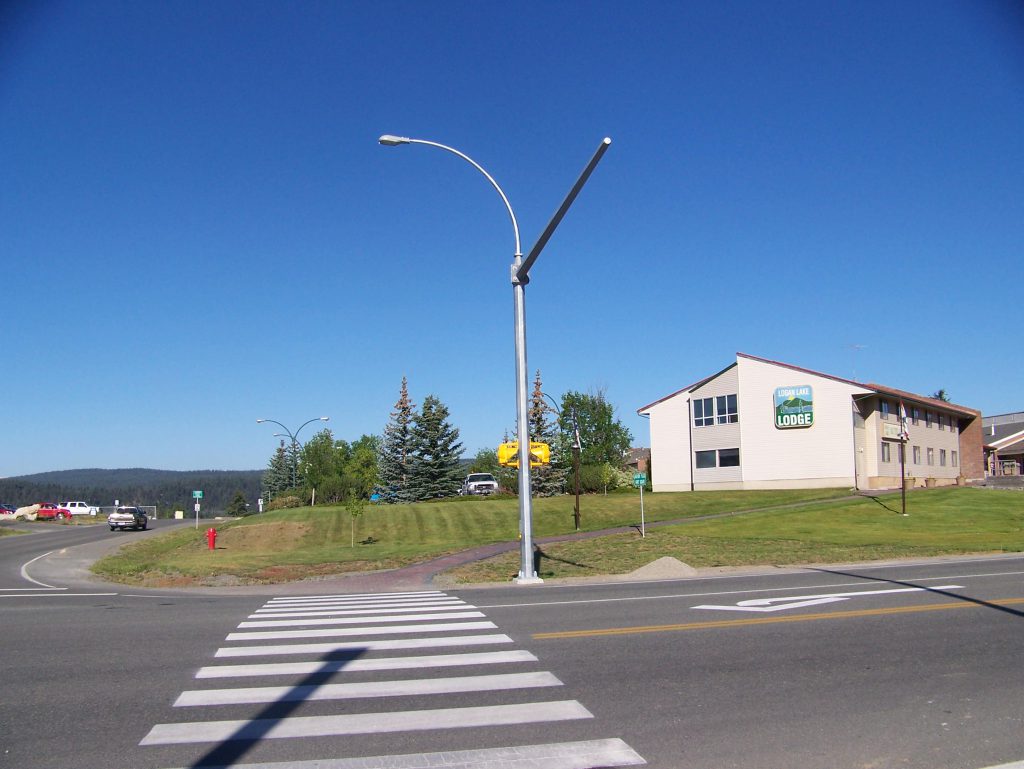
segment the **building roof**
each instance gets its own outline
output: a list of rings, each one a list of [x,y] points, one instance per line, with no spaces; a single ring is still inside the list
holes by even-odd
[[[872,392],[915,404],[925,405],[936,409],[960,414],[964,416],[977,417],[981,415],[979,411],[963,406],[873,383],[863,383],[797,366],[740,352],[736,352],[737,358],[744,358],[843,383]],[[651,408],[683,393],[692,391],[721,375],[737,364],[733,363],[720,371],[637,409],[637,414],[644,414]]]
[[[998,447],[997,450],[1000,456],[1024,454],[1024,439],[1022,439],[1005,446]]]
[[[953,411],[966,416],[975,417],[980,416],[980,411],[945,401],[904,391],[873,383],[869,383],[865,386],[881,394],[907,401],[947,411]]]
[[[1017,424],[990,425],[983,428],[985,446],[991,448],[997,449],[1001,451],[1020,440],[1024,439],[1024,424],[1017,423]]]

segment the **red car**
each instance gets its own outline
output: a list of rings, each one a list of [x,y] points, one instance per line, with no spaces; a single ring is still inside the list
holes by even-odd
[[[68,509],[61,507],[53,503],[39,503],[40,506],[36,516],[37,520],[54,519],[71,519],[71,513]]]

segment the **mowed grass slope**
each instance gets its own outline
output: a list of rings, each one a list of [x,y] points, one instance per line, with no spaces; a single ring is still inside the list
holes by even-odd
[[[902,517],[899,493],[875,499],[860,498],[781,509],[651,529],[644,540],[634,534],[603,537],[589,541],[553,543],[541,546],[537,574],[546,578],[628,573],[662,556],[671,556],[693,567],[828,563],[972,553],[1021,552],[1024,548],[1024,493],[980,488],[948,488],[908,493],[908,517]],[[459,582],[504,580],[518,570],[518,555],[513,553],[459,568],[451,574]]]
[[[396,567],[487,544],[517,540],[519,523],[517,498],[466,498],[409,505],[367,505],[355,522],[355,547],[352,543],[352,518],[344,507],[321,507],[274,511],[218,525],[217,550],[208,551],[204,525],[198,530],[186,528],[125,547],[119,554],[101,560],[92,569],[105,578],[129,583],[172,586],[198,583],[277,582],[313,576]],[[730,492],[645,495],[645,512],[648,522],[834,498],[847,494],[845,490],[799,490],[774,492]],[[639,520],[639,492],[585,496],[581,500],[581,529],[589,531],[628,525]],[[574,532],[572,496],[533,500],[534,536],[543,537]]]
[[[978,552],[1015,552],[1024,550],[1024,494],[972,487],[914,491],[908,494],[908,517],[899,516],[899,493],[877,499],[849,498],[847,491],[710,492],[645,495],[645,512],[648,523],[751,510],[741,515],[652,528],[643,539],[634,531],[577,541],[545,544],[540,548],[539,575],[545,578],[627,573],[666,555],[695,567],[834,562]],[[413,505],[369,506],[356,521],[354,548],[351,531],[352,518],[344,508],[303,508],[254,516],[219,527],[218,550],[208,552],[203,530],[185,529],[130,546],[118,555],[101,561],[93,570],[110,579],[148,585],[274,582],[346,572],[391,568],[482,545],[516,540],[518,532],[518,505],[516,499],[462,499]],[[639,522],[639,497],[635,492],[582,497],[582,530],[595,531]],[[534,500],[534,536],[539,538],[573,532],[572,496]],[[457,569],[450,576],[461,582],[506,581],[518,572],[518,549],[508,554]]]

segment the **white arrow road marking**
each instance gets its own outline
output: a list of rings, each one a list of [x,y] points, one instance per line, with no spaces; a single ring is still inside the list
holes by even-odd
[[[702,605],[691,607],[697,609],[756,612],[772,612],[819,604],[843,601],[853,597],[887,594],[918,592],[928,592],[940,590],[959,589],[963,587],[959,585],[942,585],[929,588],[922,588],[918,587],[815,595],[760,598],[741,601],[733,605]]]

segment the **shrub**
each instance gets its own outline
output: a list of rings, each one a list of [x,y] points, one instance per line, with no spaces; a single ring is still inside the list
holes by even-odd
[[[288,495],[283,495],[275,498],[268,503],[265,507],[265,511],[269,511],[282,509],[297,508],[303,506],[303,502],[298,496]]]

